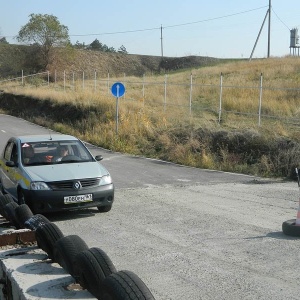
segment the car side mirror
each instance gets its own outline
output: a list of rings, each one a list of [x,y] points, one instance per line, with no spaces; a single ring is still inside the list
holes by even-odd
[[[14,162],[12,161],[8,161],[4,164],[9,167],[14,167],[18,165]]]
[[[95,158],[98,162],[99,161],[103,160],[103,156],[102,155],[99,155],[95,156]]]

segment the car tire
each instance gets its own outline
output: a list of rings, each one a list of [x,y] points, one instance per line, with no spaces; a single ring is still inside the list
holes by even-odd
[[[104,213],[105,212],[109,212],[111,210],[112,206],[113,205],[108,205],[104,206],[99,206],[97,207],[99,212]]]
[[[56,242],[57,241],[64,236],[63,234],[57,225],[51,222],[43,224],[37,228],[35,232],[35,236],[37,243],[38,247],[47,253],[48,257],[53,260],[54,256],[53,254],[54,250],[54,246]]]
[[[83,288],[89,291],[97,298],[101,298],[102,288],[102,284],[104,279],[111,274],[118,272],[108,256],[104,251],[99,248],[94,247],[87,250],[82,251],[75,256],[74,263],[75,273],[77,277],[76,280]]]
[[[37,214],[33,215],[29,218],[26,220],[24,224],[25,228],[32,229],[30,230],[36,231],[38,227],[43,225],[47,223],[50,223],[50,220],[48,218],[41,214]]]
[[[4,195],[0,195],[0,214],[4,217],[6,218],[4,209],[7,204],[11,202],[14,202],[13,199],[10,195],[6,194]]]
[[[20,226],[20,228],[25,228],[25,222],[33,216],[33,214],[31,210],[27,204],[21,204],[16,207],[15,210],[16,219]]]
[[[20,228],[19,222],[17,221],[15,209],[19,206],[16,202],[12,201],[12,202],[7,203],[4,208],[5,218],[14,226],[18,229]]]
[[[4,196],[5,193],[3,185],[1,179],[0,181],[0,191]]]
[[[26,204],[26,199],[23,189],[20,188],[18,191],[18,203],[19,205]]]
[[[293,219],[285,221],[282,224],[282,229],[283,233],[287,235],[296,237],[300,237],[300,226],[297,226],[296,223],[296,219]]]
[[[79,276],[75,273],[74,263],[76,255],[82,251],[86,250],[89,248],[88,247],[84,240],[82,240],[79,236],[75,235],[68,235],[70,236],[64,236],[55,242],[53,254],[55,263],[56,262],[66,271],[75,278]]]
[[[141,299],[146,300],[154,300],[154,297],[144,282],[133,272],[124,270],[110,275],[103,280],[103,293],[101,299],[110,300],[124,300],[122,299],[139,300]]]

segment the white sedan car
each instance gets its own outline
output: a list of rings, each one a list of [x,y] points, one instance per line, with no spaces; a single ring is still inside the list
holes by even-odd
[[[55,134],[56,135],[38,135],[11,137],[7,143],[0,158],[0,187],[2,192],[10,194],[18,204],[26,203],[36,213],[49,212],[97,207],[102,212],[107,212],[111,209],[114,198],[114,187],[111,176],[105,167],[98,162],[102,159],[102,156],[93,157],[85,145],[78,139],[75,136]]]

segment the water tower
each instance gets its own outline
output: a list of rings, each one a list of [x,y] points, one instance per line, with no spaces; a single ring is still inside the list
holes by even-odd
[[[298,29],[296,28],[292,28],[294,29],[290,30],[290,54],[295,55],[296,55],[296,51],[298,56],[299,56],[299,50],[300,46],[299,41]]]

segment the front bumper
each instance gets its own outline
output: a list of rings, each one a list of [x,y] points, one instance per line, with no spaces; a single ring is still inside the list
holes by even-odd
[[[36,191],[32,190],[24,190],[26,201],[31,208],[35,213],[41,213],[81,209],[92,207],[96,207],[107,206],[112,205],[114,198],[114,184],[109,184],[107,185],[94,187],[92,188],[76,190],[40,190]],[[81,202],[69,204],[64,204],[64,196],[77,196],[85,194],[93,194],[93,201],[87,202]]]

